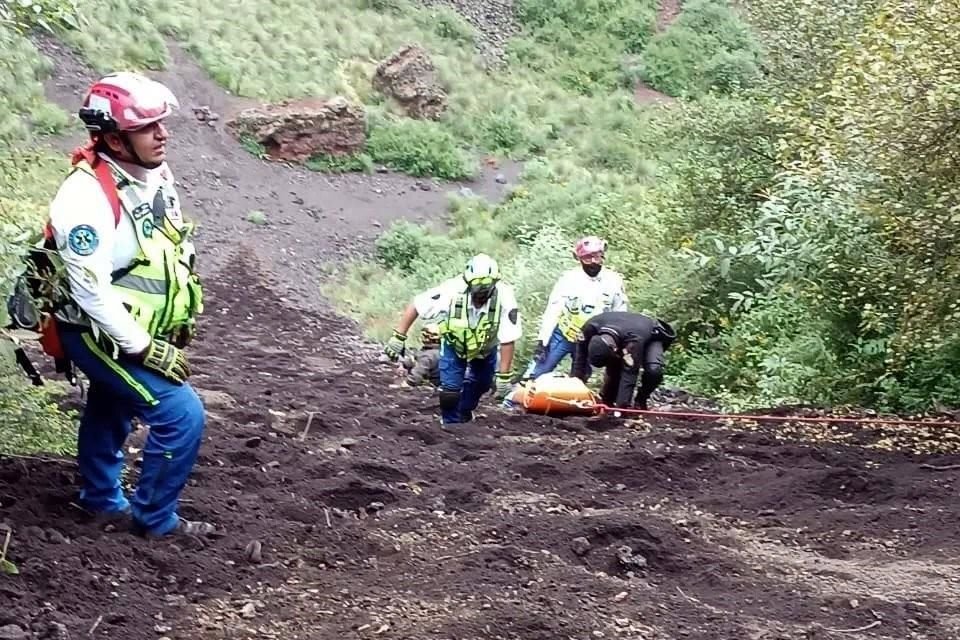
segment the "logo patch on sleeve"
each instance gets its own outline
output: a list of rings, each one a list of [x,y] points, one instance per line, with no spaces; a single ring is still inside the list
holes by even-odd
[[[68,236],[68,244],[70,249],[75,253],[81,256],[88,256],[93,254],[99,245],[99,239],[96,231],[91,225],[82,224],[71,229]]]

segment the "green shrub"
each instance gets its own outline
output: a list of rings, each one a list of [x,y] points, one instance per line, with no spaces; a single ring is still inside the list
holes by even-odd
[[[430,176],[453,180],[466,178],[474,175],[477,169],[476,164],[459,146],[456,139],[441,125],[432,121],[397,119],[385,121],[371,128],[365,151],[373,161],[414,176]]]
[[[563,0],[559,2],[547,2],[543,0],[523,0],[514,5],[518,19],[525,28],[525,39],[512,44],[510,51],[511,59],[529,66],[539,73],[546,73],[567,90],[586,95],[594,95],[609,91],[621,85],[623,80],[622,61],[625,55],[642,51],[655,30],[656,4],[645,0],[629,0],[625,2],[610,0]]]
[[[0,6],[0,45],[5,53],[0,58],[0,80],[5,88],[0,94],[0,304],[0,321],[6,326],[6,301],[13,288],[15,279],[26,268],[23,259],[27,244],[38,238],[49,201],[66,168],[66,159],[44,150],[28,150],[42,135],[63,131],[69,122],[68,115],[45,100],[42,82],[53,68],[26,36],[26,32],[41,20],[46,28],[63,29],[79,23],[72,3],[64,1],[46,1],[41,3],[17,3],[12,14],[3,13],[12,7]],[[33,387],[18,369],[13,356],[14,345],[5,335],[0,338],[0,454],[22,454],[43,453],[68,454],[74,451],[75,430],[71,416],[59,411],[56,402],[62,395],[62,387],[53,382],[42,388]],[[40,7],[40,13],[33,12],[33,5]]]
[[[105,73],[124,68],[135,70],[162,69],[169,64],[170,58],[165,41],[147,8],[124,0],[83,0],[82,9],[85,14],[94,18],[85,21],[78,30],[71,30],[60,34],[64,41],[80,52],[98,72]],[[101,16],[109,16],[109,20],[102,19]],[[165,6],[161,2],[158,7]]]
[[[393,225],[391,229],[380,236],[375,243],[375,259],[386,268],[408,273],[412,273],[417,262],[421,257],[425,233],[421,226],[402,221]]]
[[[47,101],[44,95],[42,81],[47,78],[52,70],[52,63],[40,54],[30,40],[0,22],[0,47],[3,51],[0,61],[0,81],[4,89],[0,93],[0,145],[28,140],[35,133],[56,133],[64,129],[69,122],[67,113]]]
[[[62,384],[48,380],[44,387],[33,387],[21,373],[7,371],[0,374],[0,456],[7,454],[31,455],[36,454],[72,455],[76,454],[76,435],[75,412],[65,412],[60,409],[60,403],[64,398],[66,390]],[[13,356],[3,352],[0,361],[6,361]],[[0,350],[7,351],[7,346],[3,345]]]
[[[760,48],[748,25],[739,18],[724,0],[693,0],[686,3],[678,19],[663,32],[654,36],[640,58],[640,77],[654,87],[672,96],[697,97],[711,91],[726,93],[753,85],[759,80]]]
[[[436,6],[416,14],[417,18],[421,25],[430,29],[440,37],[451,41],[465,47],[471,47],[475,45],[477,36],[476,29],[452,8],[444,6]]]

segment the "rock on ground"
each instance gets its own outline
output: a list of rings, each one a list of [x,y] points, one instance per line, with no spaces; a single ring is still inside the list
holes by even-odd
[[[270,156],[277,159],[297,161],[301,162],[318,153],[337,156],[351,154],[362,149],[366,142],[365,123],[365,111],[362,105],[353,104],[344,98],[339,96],[327,100],[321,99],[287,100],[280,103],[245,109],[228,122],[228,127],[239,137],[248,136],[263,145]]]
[[[372,80],[373,87],[378,91],[396,100],[405,110],[410,117],[421,119],[438,119],[447,109],[447,96],[437,77],[435,67],[427,51],[419,45],[411,44],[402,47],[379,64]]]

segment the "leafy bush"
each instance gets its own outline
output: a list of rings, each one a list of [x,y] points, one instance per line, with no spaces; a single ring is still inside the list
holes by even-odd
[[[471,47],[476,44],[476,29],[469,23],[454,9],[444,6],[435,6],[416,14],[418,21],[423,25],[433,30],[438,36],[452,41],[462,46]]]
[[[698,97],[712,90],[727,93],[754,85],[760,78],[760,46],[747,24],[740,20],[724,0],[693,0],[686,4],[678,19],[663,32],[655,36],[641,56],[641,77],[652,86],[673,96]]]
[[[89,16],[110,16],[109,21],[99,18],[86,20],[76,29],[63,32],[59,34],[62,39],[83,54],[87,61],[100,73],[106,73],[122,67],[136,70],[165,68],[169,64],[170,56],[163,38],[146,7],[142,8],[125,0],[83,0],[82,7],[84,13]],[[161,0],[158,6],[162,7],[165,3]]]
[[[461,179],[474,175],[477,167],[459,147],[455,138],[440,125],[432,121],[400,119],[390,120],[372,128],[367,143],[365,151],[373,161],[415,176],[433,176],[446,179]]]
[[[61,131],[69,122],[68,115],[45,100],[41,83],[51,70],[50,62],[41,55],[25,35],[30,28],[39,24],[50,29],[61,29],[80,23],[73,2],[45,2],[0,4],[0,43],[5,53],[0,59],[0,77],[5,89],[0,95],[0,302],[0,320],[6,325],[6,301],[13,288],[14,280],[25,268],[23,257],[27,243],[37,239],[48,202],[63,175],[64,159],[44,151],[27,151],[28,146],[42,135]],[[41,388],[32,387],[18,369],[13,356],[14,344],[4,336],[0,338],[0,454],[73,453],[75,437],[72,417],[59,411],[56,402],[63,392],[54,382]]]
[[[55,133],[63,129],[68,123],[68,116],[64,111],[46,101],[41,83],[52,70],[52,62],[41,56],[30,40],[0,23],[0,47],[4,52],[0,59],[0,80],[4,88],[0,95],[0,145],[28,140],[33,132],[46,133]]]
[[[40,26],[52,34],[65,29],[77,29],[88,23],[84,15],[80,10],[80,2],[76,0],[4,0],[0,5],[0,27],[11,27],[21,33],[26,33],[36,26]]]
[[[626,54],[641,52],[647,44],[655,29],[656,4],[645,0],[620,1],[608,0],[564,0],[560,2],[547,2],[543,0],[523,0],[515,5],[518,19],[526,28],[528,40],[515,46],[511,51],[513,60],[525,62],[540,72],[545,72],[570,91],[590,95],[608,91],[622,84],[621,60]]]

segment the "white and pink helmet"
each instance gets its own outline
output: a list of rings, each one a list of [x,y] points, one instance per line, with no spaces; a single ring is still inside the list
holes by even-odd
[[[601,256],[605,253],[606,247],[606,242],[598,236],[587,236],[580,239],[576,244],[574,250],[575,257],[579,260],[592,256]]]
[[[79,111],[79,116],[88,130],[93,133],[103,133],[135,130],[166,118],[179,106],[178,100],[166,86],[141,74],[133,72],[117,72],[105,76],[91,86]]]

